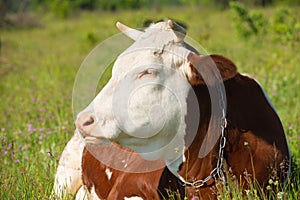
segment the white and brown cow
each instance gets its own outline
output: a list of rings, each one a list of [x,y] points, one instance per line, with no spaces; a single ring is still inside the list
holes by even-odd
[[[216,183],[216,179],[221,177],[223,169],[215,168],[223,160],[234,175],[241,177],[240,182],[247,188],[244,173],[247,172],[264,187],[270,177],[276,177],[284,183],[289,173],[290,153],[280,120],[258,83],[249,77],[240,74],[231,60],[219,55],[198,55],[195,50],[184,42],[185,31],[170,20],[152,25],[143,32],[135,30],[118,23],[118,28],[136,42],[120,55],[114,65],[111,78],[107,84],[86,109],[79,113],[76,122],[77,131],[64,151],[59,166],[53,192],[60,197],[67,193],[77,193],[77,199],[123,199],[127,198],[158,199],[166,196],[168,191],[178,191],[183,198],[184,194],[189,198],[215,199],[217,195],[210,190]],[[87,142],[85,148],[80,142],[80,136]],[[220,108],[213,106],[217,101]]]

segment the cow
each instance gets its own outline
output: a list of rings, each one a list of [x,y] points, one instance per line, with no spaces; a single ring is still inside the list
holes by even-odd
[[[271,177],[285,183],[290,172],[291,157],[282,124],[273,106],[258,82],[246,75],[239,73],[234,63],[229,59],[220,55],[201,55],[192,47],[184,42],[185,30],[173,21],[169,20],[152,25],[144,31],[135,30],[117,22],[118,28],[135,42],[117,58],[113,66],[112,77],[87,108],[78,114],[75,124],[77,129],[70,145],[64,150],[56,177],[54,193],[61,195],[63,186],[67,185],[66,192],[77,193],[78,198],[99,199],[122,199],[131,197],[146,199],[161,199],[171,191],[178,192],[181,197],[185,196],[189,199],[216,199],[217,195],[212,190],[219,181],[226,181],[224,173],[229,172],[237,177],[242,187],[247,188],[247,176],[264,188]],[[64,170],[75,167],[65,161],[73,149],[75,158],[70,158],[70,163],[78,163],[76,169],[63,175]],[[126,157],[132,157],[126,164],[132,166],[129,171],[117,165]],[[86,146],[79,145],[79,140],[85,140]],[[79,148],[74,148],[77,142]]]

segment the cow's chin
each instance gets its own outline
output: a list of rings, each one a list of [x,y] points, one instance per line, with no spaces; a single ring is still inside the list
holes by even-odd
[[[166,151],[166,147],[170,141],[163,141],[165,140],[157,137],[147,138],[146,138],[124,137],[122,133],[119,138],[117,138],[115,142],[121,146],[128,148],[138,153],[143,159],[148,160],[167,159],[165,160],[172,159],[174,158],[173,154],[169,159],[169,155]],[[176,154],[175,157],[177,156]]]
[[[101,145],[110,145],[111,143],[112,142],[108,139],[103,137],[87,136],[83,138],[85,139],[84,140],[86,144]]]
[[[84,143],[86,144],[101,145],[109,145],[111,144],[111,140],[108,139],[108,138],[96,136],[90,135],[84,135],[79,132],[81,131],[78,131],[79,135],[81,136]]]

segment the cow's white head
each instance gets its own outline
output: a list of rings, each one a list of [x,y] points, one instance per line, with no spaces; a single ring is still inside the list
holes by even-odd
[[[79,113],[76,122],[77,128],[86,141],[100,144],[112,141],[139,152],[144,158],[151,159],[155,159],[162,158],[166,160],[173,160],[182,154],[185,146],[185,140],[186,126],[185,117],[187,113],[187,97],[195,99],[189,102],[195,102],[195,109],[198,109],[197,98],[191,94],[191,82],[199,81],[199,73],[196,72],[190,61],[199,56],[195,53],[193,49],[183,41],[185,36],[185,30],[170,20],[152,25],[144,31],[140,31],[132,29],[117,22],[117,27],[124,33],[135,41],[132,45],[117,58],[113,67],[112,76],[107,84],[86,109]],[[195,116],[194,134],[196,134],[199,120],[199,116]]]

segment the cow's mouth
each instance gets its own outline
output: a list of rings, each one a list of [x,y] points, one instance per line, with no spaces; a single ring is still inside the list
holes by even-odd
[[[108,139],[104,137],[100,137],[86,134],[83,134],[79,129],[78,132],[81,136],[83,138],[84,142],[88,144],[103,145],[107,145],[111,144],[111,141]]]

